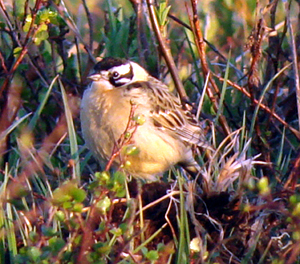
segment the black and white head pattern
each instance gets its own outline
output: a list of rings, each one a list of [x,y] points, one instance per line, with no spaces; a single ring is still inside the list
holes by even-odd
[[[106,72],[109,81],[113,86],[118,87],[128,84],[132,81],[133,77],[133,69],[131,64],[129,60],[117,58],[108,57],[106,58],[96,64],[94,68],[95,73],[99,73]]]

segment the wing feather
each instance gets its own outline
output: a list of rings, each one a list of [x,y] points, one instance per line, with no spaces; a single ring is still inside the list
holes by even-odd
[[[131,96],[135,94],[135,89],[138,94],[135,98],[143,98],[143,101],[147,96],[150,107],[150,113],[154,126],[160,129],[166,130],[172,136],[190,144],[193,144],[205,148],[211,148],[211,145],[206,140],[202,129],[199,123],[189,111],[184,110],[178,98],[168,91],[168,87],[161,82],[151,76],[147,82],[136,82],[126,86],[125,90],[130,91]],[[144,96],[140,96],[142,92]]]

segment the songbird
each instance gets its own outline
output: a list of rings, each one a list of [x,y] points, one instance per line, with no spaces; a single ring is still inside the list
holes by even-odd
[[[113,165],[117,167],[126,162],[125,170],[134,177],[151,181],[155,180],[171,167],[177,164],[181,166],[192,176],[196,176],[201,168],[194,159],[192,149],[193,145],[206,149],[211,147],[205,138],[199,123],[189,111],[183,109],[179,99],[169,91],[167,86],[159,80],[151,76],[146,70],[136,63],[125,59],[106,57],[94,66],[94,72],[88,77],[93,81],[85,91],[82,99],[80,116],[83,135],[87,146],[97,159],[107,161],[111,157],[114,147],[125,130],[129,121],[129,117],[133,104],[137,105],[134,114],[144,117],[144,123],[133,132],[130,144],[139,150],[133,155],[126,155],[121,150],[120,157],[115,158]]]

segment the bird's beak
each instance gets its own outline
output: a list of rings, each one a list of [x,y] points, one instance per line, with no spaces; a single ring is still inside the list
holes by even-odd
[[[102,75],[98,73],[96,74],[92,74],[87,77],[87,78],[92,80],[93,81],[99,81],[102,77]]]

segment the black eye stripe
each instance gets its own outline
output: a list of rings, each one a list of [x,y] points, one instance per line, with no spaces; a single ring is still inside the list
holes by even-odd
[[[110,77],[109,78],[110,83],[114,86],[119,87],[125,85],[131,81],[133,77],[133,70],[131,64],[130,66],[130,71],[128,73],[121,75],[117,72],[112,72]],[[119,76],[114,76],[114,73],[117,73],[118,75]]]
[[[127,79],[131,79],[133,78],[133,74],[134,73],[130,72],[126,74],[120,75],[119,73],[116,72],[112,73],[112,74],[110,78],[114,79],[115,80],[119,80],[123,78]]]

